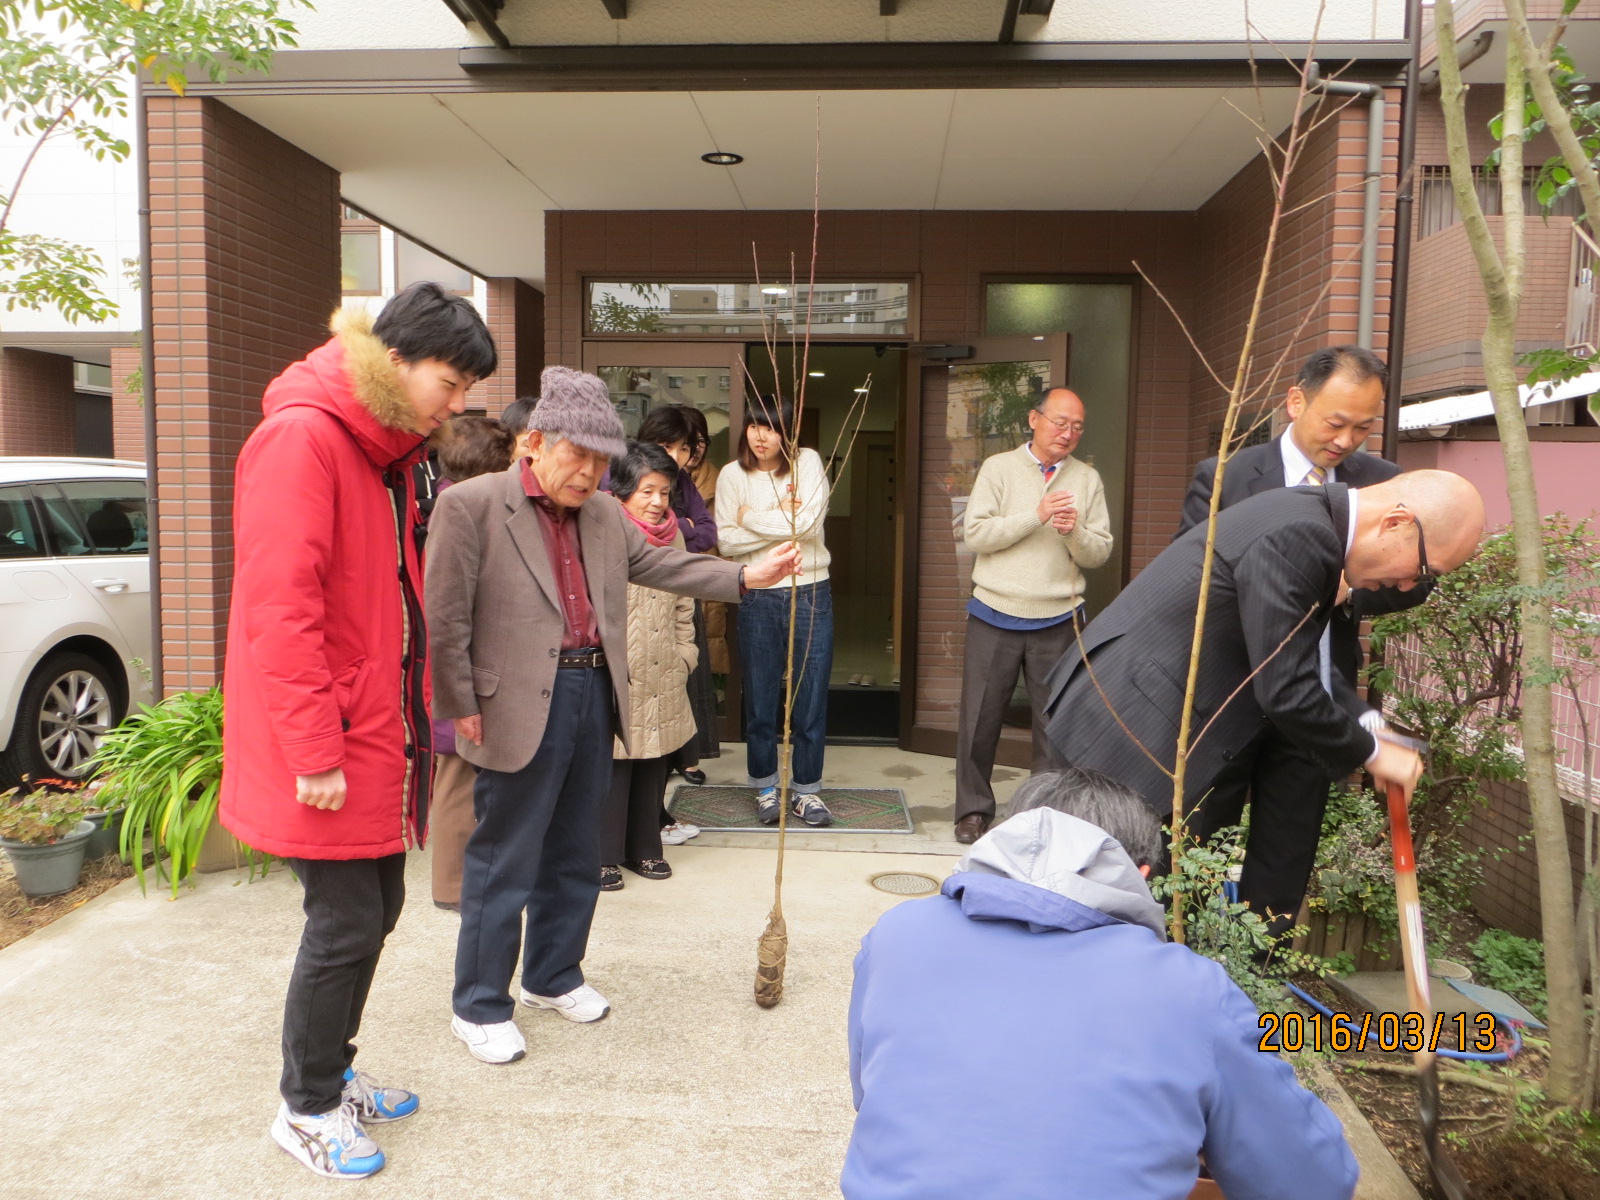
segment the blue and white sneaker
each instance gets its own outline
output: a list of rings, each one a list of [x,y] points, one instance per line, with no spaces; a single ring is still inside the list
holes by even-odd
[[[344,1179],[366,1178],[378,1172],[385,1164],[385,1155],[364,1132],[352,1101],[345,1099],[338,1107],[325,1114],[307,1115],[293,1113],[284,1102],[271,1128],[272,1137],[286,1151],[315,1173],[324,1177]]]
[[[379,1123],[399,1120],[414,1114],[419,1108],[419,1099],[417,1095],[401,1088],[381,1086],[367,1073],[349,1067],[344,1075],[343,1099],[355,1104],[359,1118],[365,1122]]]
[[[777,787],[767,787],[759,790],[756,799],[758,818],[763,825],[775,825],[779,822],[780,811],[779,793]]]

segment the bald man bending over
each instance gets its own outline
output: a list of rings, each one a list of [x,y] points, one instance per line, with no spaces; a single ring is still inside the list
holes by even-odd
[[[1417,754],[1377,737],[1331,698],[1318,643],[1335,605],[1342,602],[1341,573],[1350,588],[1396,587],[1404,591],[1460,565],[1474,554],[1483,532],[1484,503],[1472,484],[1452,472],[1408,472],[1358,491],[1341,484],[1276,490],[1250,498],[1219,512],[1214,566],[1197,687],[1184,801],[1188,813],[1213,789],[1233,785],[1239,771],[1248,771],[1253,748],[1271,727],[1324,764],[1334,780],[1365,767],[1381,785],[1396,782],[1409,795],[1422,771]],[[1048,734],[1056,750],[1072,765],[1100,771],[1136,790],[1158,811],[1170,813],[1176,745],[1197,606],[1206,528],[1200,524],[1167,547],[1083,633],[1082,648],[1070,646],[1048,680]]]

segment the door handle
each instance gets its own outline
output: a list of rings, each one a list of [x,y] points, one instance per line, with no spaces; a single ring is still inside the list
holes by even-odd
[[[91,580],[91,586],[101,590],[113,593],[125,592],[129,586],[127,580],[119,578],[108,578]]]

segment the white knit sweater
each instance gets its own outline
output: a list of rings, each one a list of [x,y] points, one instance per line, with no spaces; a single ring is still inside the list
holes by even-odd
[[[1070,456],[1062,460],[1048,485],[1049,492],[1072,491],[1078,515],[1074,530],[1064,536],[1039,519],[1037,509],[1047,489],[1038,463],[1025,446],[992,456],[983,462],[965,511],[964,541],[977,556],[973,569],[973,596],[999,612],[1022,618],[1046,618],[1064,615],[1082,602],[1085,582],[1081,571],[1103,565],[1109,557],[1113,544],[1103,485],[1095,469]]]
[[[824,543],[824,524],[829,502],[829,486],[821,458],[814,449],[801,448],[792,471],[781,477],[769,472],[745,471],[735,459],[723,467],[718,477],[715,496],[720,552],[725,559],[745,565],[754,564],[771,548],[787,540],[796,540],[802,555],[800,584],[808,584],[827,580],[830,555]],[[790,514],[778,506],[792,494],[801,501],[792,529]],[[741,524],[738,518],[739,510],[748,505],[749,511]],[[788,586],[788,579],[771,586]]]

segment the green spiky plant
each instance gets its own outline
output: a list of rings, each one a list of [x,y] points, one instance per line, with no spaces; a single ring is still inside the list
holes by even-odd
[[[145,836],[150,836],[158,881],[169,876],[173,896],[196,868],[203,843],[217,816],[222,769],[222,697],[219,687],[205,691],[178,693],[154,706],[144,706],[105,736],[93,763],[108,781],[97,799],[105,808],[126,807],[120,842],[121,857],[132,864],[142,889],[146,887],[144,853]],[[250,850],[249,866],[265,875],[271,858]]]

